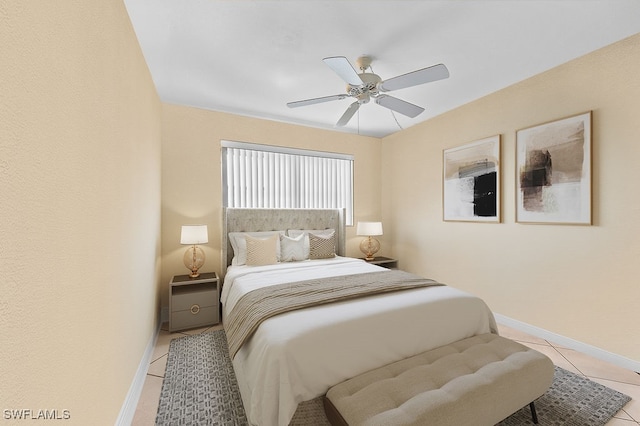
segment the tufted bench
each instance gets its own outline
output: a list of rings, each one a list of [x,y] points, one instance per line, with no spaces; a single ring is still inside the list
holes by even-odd
[[[359,375],[331,388],[324,399],[325,411],[332,425],[365,425],[369,426],[412,425],[479,425],[493,425],[525,406],[530,405],[534,423],[538,423],[533,401],[546,392],[553,380],[554,367],[550,359],[541,353],[506,338],[493,334],[483,334],[458,341]]]

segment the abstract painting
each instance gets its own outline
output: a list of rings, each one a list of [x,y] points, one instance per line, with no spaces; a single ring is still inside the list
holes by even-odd
[[[443,220],[452,221],[500,222],[500,135],[476,141],[462,146],[444,150],[443,157]]]
[[[581,224],[591,225],[591,111],[579,115],[517,131],[516,136],[517,198],[516,222],[527,223]]]

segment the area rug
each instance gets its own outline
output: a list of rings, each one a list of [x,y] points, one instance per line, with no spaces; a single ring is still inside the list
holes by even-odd
[[[195,425],[244,426],[248,424],[230,359],[224,330],[210,332],[178,338],[171,341],[155,425]],[[540,426],[596,426],[605,425],[631,398],[621,393],[556,366],[553,384],[549,390],[535,402]],[[320,397],[300,405],[290,425],[299,426],[320,426],[329,424],[324,414]],[[533,425],[529,408],[528,405],[501,422],[500,426]]]

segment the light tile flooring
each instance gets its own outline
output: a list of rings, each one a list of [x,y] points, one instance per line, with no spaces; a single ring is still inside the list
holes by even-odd
[[[578,352],[499,324],[500,334],[505,337],[518,341],[547,355],[557,366],[581,375],[631,396],[632,399],[606,426],[633,426],[640,425],[640,374],[607,363]],[[164,324],[159,334],[142,392],[133,421],[133,426],[143,426],[154,425],[162,383],[165,371],[170,341],[174,338],[218,329],[222,326],[190,330],[176,333],[168,333],[167,324]]]
[[[222,329],[222,324],[211,327],[200,328],[171,333],[168,330],[168,323],[164,323],[161,328],[155,346],[141,395],[136,410],[132,424],[132,426],[147,426],[154,425],[159,403],[159,399],[160,395],[167,362],[169,346],[172,339],[201,333],[215,330]]]

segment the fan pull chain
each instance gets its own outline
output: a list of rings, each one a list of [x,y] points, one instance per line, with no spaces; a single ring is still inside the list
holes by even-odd
[[[389,110],[399,128],[401,129],[399,130],[404,130],[403,128],[398,121],[396,116],[394,112],[395,111]]]

